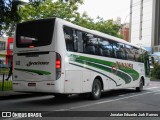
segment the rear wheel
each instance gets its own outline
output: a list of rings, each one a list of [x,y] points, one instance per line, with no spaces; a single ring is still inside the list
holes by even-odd
[[[144,89],[143,88],[144,83],[142,77],[139,82],[139,87],[136,87],[136,91],[139,92],[140,92]]]
[[[91,99],[96,100],[100,98],[101,97],[101,93],[102,87],[100,81],[97,79],[95,79],[92,86]]]

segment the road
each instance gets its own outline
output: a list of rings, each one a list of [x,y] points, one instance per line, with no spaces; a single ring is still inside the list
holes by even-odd
[[[140,92],[135,92],[135,90],[131,89],[120,90],[110,91],[106,93],[104,93],[101,99],[96,101],[88,100],[82,98],[77,95],[70,96],[69,98],[65,99],[57,99],[53,97],[55,96],[50,95],[30,97],[30,96],[23,98],[16,98],[8,100],[1,100],[0,103],[0,111],[19,111],[17,112],[34,111],[36,112],[41,111],[47,111],[43,114],[46,115],[51,115],[52,117],[46,117],[48,119],[52,119],[61,120],[65,118],[65,120],[72,120],[76,119],[81,120],[87,119],[88,120],[97,120],[97,119],[98,115],[98,114],[102,114],[103,112],[110,111],[142,111],[140,112],[147,111],[152,111],[154,114],[154,111],[160,111],[160,82],[150,82],[150,86],[144,88],[144,91]],[[108,120],[138,120],[136,119],[145,120],[160,120],[160,117],[148,117],[107,117],[109,118],[103,117],[98,118],[99,119]],[[60,115],[63,116],[72,116],[70,117],[54,117],[56,113],[55,111],[61,111],[64,113]],[[77,112],[77,113],[73,111],[83,111],[81,112]],[[87,118],[82,116],[84,115],[88,116]],[[94,111],[92,112],[86,112],[88,111]],[[30,119],[28,118],[22,118],[25,119]],[[99,111],[104,111],[102,112],[97,112]],[[58,113],[57,116],[59,116]],[[72,117],[75,116],[77,117]],[[95,116],[97,117],[92,117]]]

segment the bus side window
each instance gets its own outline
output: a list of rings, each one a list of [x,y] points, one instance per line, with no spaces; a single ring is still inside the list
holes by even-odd
[[[117,53],[118,49],[117,44],[118,43],[114,42],[112,44],[113,49],[112,56],[113,58],[117,58]]]
[[[73,30],[72,29],[68,27],[64,27],[64,35],[66,43],[66,47],[67,51],[69,51],[73,52],[74,50],[74,43]]]
[[[77,35],[77,45],[78,49],[77,47],[77,52],[82,53],[84,52],[83,47],[83,43],[82,32],[80,31],[76,31]]]
[[[107,39],[103,39],[102,37],[100,44],[101,43],[102,48],[101,46],[102,50],[102,55],[107,57],[111,57],[112,51],[112,47],[110,43]]]
[[[91,34],[86,34],[86,35],[89,39],[89,41],[85,41],[86,44],[84,50],[85,48],[85,53],[90,54],[96,55],[95,54],[95,50],[94,41],[95,43],[94,36]]]
[[[140,57],[139,50],[136,48],[134,48],[135,57],[135,61],[139,62],[140,60],[141,62]]]
[[[134,56],[133,47],[129,45],[125,45],[126,51],[125,50],[126,54],[126,59],[128,60],[132,60],[133,61],[134,60]]]
[[[117,58],[121,59],[125,59],[125,53],[124,48],[124,44],[120,43],[117,43],[117,51],[116,52]]]

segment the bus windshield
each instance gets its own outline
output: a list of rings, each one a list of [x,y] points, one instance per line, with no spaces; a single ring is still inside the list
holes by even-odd
[[[43,20],[31,21],[23,23],[21,23],[17,25],[16,34],[16,46],[19,48],[24,48],[32,46],[34,47],[50,45],[52,40],[54,27],[54,23],[55,19],[45,19]]]

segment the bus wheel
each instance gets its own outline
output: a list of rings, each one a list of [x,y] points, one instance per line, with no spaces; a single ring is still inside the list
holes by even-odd
[[[136,87],[136,90],[137,92],[141,92],[143,89],[143,85],[144,85],[142,77],[139,82],[139,87]]]
[[[102,87],[100,81],[97,79],[95,79],[92,86],[91,99],[96,100],[100,98],[101,97],[101,93]]]

